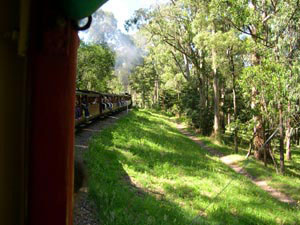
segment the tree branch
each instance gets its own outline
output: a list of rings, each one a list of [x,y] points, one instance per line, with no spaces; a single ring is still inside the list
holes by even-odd
[[[187,81],[188,79],[188,78],[185,73],[185,72],[182,67],[175,54],[172,50],[171,53],[176,64],[179,68],[181,72],[185,78]]]

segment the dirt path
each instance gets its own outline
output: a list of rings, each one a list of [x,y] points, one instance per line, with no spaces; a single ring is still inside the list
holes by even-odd
[[[251,175],[245,170],[242,167],[231,161],[222,153],[213,148],[207,146],[198,138],[187,131],[186,130],[184,125],[178,123],[177,127],[181,133],[187,136],[196,143],[200,145],[202,149],[203,149],[214,155],[218,156],[220,159],[220,161],[227,165],[231,168],[236,172],[247,177],[256,185],[262,189],[267,192],[273,197],[277,199],[282,202],[284,202],[290,204],[297,204],[297,202],[293,199],[281,192],[273,188],[268,185],[266,180],[260,180],[256,178]]]
[[[88,192],[87,183],[88,175],[84,166],[85,162],[83,159],[83,155],[88,149],[89,141],[91,137],[100,132],[105,128],[110,126],[114,124],[117,120],[126,115],[128,115],[126,111],[117,114],[109,117],[105,119],[95,121],[91,124],[84,127],[78,130],[75,135],[75,160],[79,161],[83,166],[85,177],[83,181],[83,185],[80,189],[78,193],[74,197],[73,222],[74,225],[97,225],[102,223],[98,220],[95,206],[88,197]]]

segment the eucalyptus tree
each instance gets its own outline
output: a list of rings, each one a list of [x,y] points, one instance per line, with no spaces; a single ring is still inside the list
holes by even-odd
[[[194,40],[195,34],[192,27],[193,21],[198,12],[198,8],[188,4],[181,0],[178,0],[147,11],[138,10],[134,18],[127,22],[127,26],[135,24],[149,37],[149,41],[163,45],[168,49],[172,60],[187,82],[189,82],[194,86],[196,80],[198,85],[198,89],[200,93],[199,98],[199,112],[206,110],[206,102],[208,98],[207,88],[208,76],[205,58],[207,54],[204,49],[200,50],[195,45]],[[200,120],[201,115],[199,115]]]
[[[299,109],[297,101],[299,100],[299,59],[300,53],[299,49],[300,45],[300,28],[299,24],[300,18],[299,1],[289,1],[282,5],[282,14],[274,19],[274,23],[276,24],[276,31],[277,33],[281,32],[283,34],[278,37],[278,43],[275,49],[274,53],[276,56],[278,61],[285,67],[287,75],[287,83],[285,87],[283,87],[286,91],[286,105],[285,109],[286,127],[285,137],[286,143],[286,156],[289,161],[292,157],[291,150],[291,144],[292,126],[298,126],[297,121],[293,121],[293,116]],[[298,7],[293,9],[289,4],[293,6]]]
[[[228,57],[233,59],[235,56],[235,47],[240,45],[240,40],[237,33],[227,24],[225,23],[223,18],[216,13],[217,9],[215,6],[214,1],[197,1],[185,0],[186,4],[190,4],[199,10],[193,21],[193,30],[196,34],[193,40],[199,50],[207,52],[209,57],[205,60],[208,61],[212,72],[214,96],[214,132],[216,136],[220,136],[220,91],[225,89],[223,81],[221,84],[223,88],[220,87],[220,80],[224,80],[228,79],[228,71],[235,78],[236,74],[234,60],[228,61]],[[231,65],[230,70],[226,70],[226,64]],[[236,118],[237,113],[235,109],[234,117]],[[237,136],[235,135],[235,141]],[[235,89],[233,89],[234,93]],[[236,106],[235,101],[234,104]]]
[[[135,24],[146,37],[148,44],[148,54],[147,58],[151,58],[152,65],[159,80],[161,93],[166,90],[170,91],[172,86],[178,93],[178,98],[187,106],[192,99],[193,104],[189,114],[195,124],[195,118],[199,118],[197,122],[210,124],[209,120],[201,121],[201,118],[209,118],[200,113],[209,111],[213,104],[214,112],[214,132],[217,137],[222,132],[221,127],[222,116],[225,102],[232,97],[232,103],[226,106],[233,111],[234,123],[238,125],[240,111],[237,105],[237,96],[244,106],[249,106],[246,114],[243,110],[243,121],[253,125],[253,144],[256,158],[266,160],[272,154],[270,144],[266,148],[262,148],[270,133],[279,127],[280,159],[281,171],[284,171],[284,132],[287,150],[287,157],[291,159],[290,143],[292,128],[297,123],[293,118],[299,108],[299,71],[300,19],[300,9],[298,0],[205,0],[178,0],[147,10],[139,10],[133,18],[127,22],[127,26]],[[235,124],[234,135],[235,148],[237,152],[238,132],[237,126]],[[232,94],[228,95],[228,89]],[[194,111],[197,106],[198,112]]]
[[[233,111],[233,124],[229,124],[233,128],[234,138],[234,144],[235,152],[238,152],[238,132],[239,128],[238,107],[240,108],[242,107],[237,105],[237,90],[239,86],[240,86],[238,82],[240,75],[244,68],[244,58],[246,54],[246,50],[247,42],[239,37],[239,34],[234,30],[227,27],[223,27],[223,31],[213,35],[209,41],[214,47],[216,53],[216,63],[220,74],[222,79],[223,93],[222,92],[224,102],[225,98],[230,99],[230,93],[232,96],[232,104],[228,105],[226,111]]]
[[[247,68],[247,74],[251,74],[252,78],[258,76],[265,72],[269,75],[268,65],[275,60],[276,64],[272,64],[277,71],[279,67],[281,72],[276,75],[286,77],[287,71],[283,68],[282,57],[286,58],[287,54],[281,54],[281,40],[287,33],[290,26],[299,23],[299,0],[293,0],[286,1],[278,0],[254,0],[250,1],[246,0],[228,1],[223,0],[219,1],[215,1],[215,5],[218,9],[218,15],[223,18],[226,23],[242,33],[246,34],[252,40],[253,44],[249,52],[251,55],[251,67]],[[266,104],[270,104],[261,96],[261,92],[258,91],[258,85],[254,83],[251,90],[252,104],[252,110],[257,112],[253,118],[256,125],[254,131],[254,144],[257,158],[262,158],[265,154],[261,147],[265,139],[265,125],[262,114]],[[273,97],[277,100],[277,116],[280,129],[280,151],[281,171],[284,172],[284,162],[283,141],[284,137],[283,130],[283,113],[286,96],[281,94]],[[275,88],[281,93],[285,87]],[[278,85],[283,83],[278,77]],[[272,82],[265,82],[269,85],[272,85]],[[286,42],[290,43],[291,39]],[[256,71],[262,71],[259,73]]]

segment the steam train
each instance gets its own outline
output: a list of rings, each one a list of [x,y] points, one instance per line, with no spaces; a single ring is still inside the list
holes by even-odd
[[[83,90],[77,90],[76,93],[75,117],[75,125],[76,127],[80,125],[88,122],[98,117],[104,117],[110,114],[117,112],[122,111],[132,106],[132,102],[131,95],[126,93],[117,95],[117,94],[98,93],[98,92]]]

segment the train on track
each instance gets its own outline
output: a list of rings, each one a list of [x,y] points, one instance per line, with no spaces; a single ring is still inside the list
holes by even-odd
[[[119,112],[127,109],[132,106],[132,100],[131,95],[126,93],[124,94],[110,94],[84,90],[76,90],[75,117],[75,125],[76,127],[80,125],[88,122],[96,118],[100,117],[104,117],[113,113]]]

